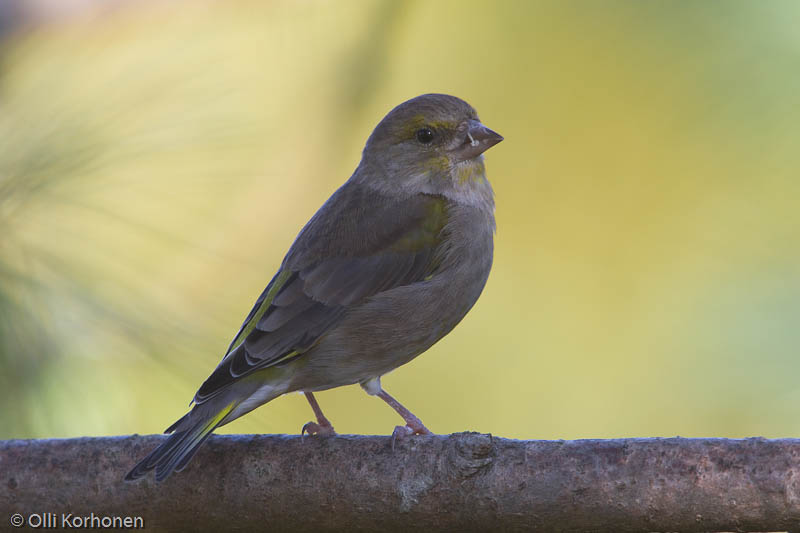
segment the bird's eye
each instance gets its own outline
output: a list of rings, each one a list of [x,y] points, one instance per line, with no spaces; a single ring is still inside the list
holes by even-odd
[[[416,138],[419,142],[423,144],[427,144],[431,143],[434,137],[434,132],[429,128],[422,128],[416,132]]]

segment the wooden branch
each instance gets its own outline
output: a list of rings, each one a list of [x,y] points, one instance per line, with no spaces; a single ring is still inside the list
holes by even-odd
[[[37,522],[63,527],[63,520],[99,528],[115,517],[142,521],[133,523],[149,531],[358,530],[470,530],[611,531],[800,531],[800,439],[638,439],[555,441],[516,441],[467,432],[448,436],[416,437],[397,442],[393,450],[390,437],[366,436],[309,437],[287,436],[213,436],[186,469],[158,485],[151,476],[131,483],[121,481],[127,470],[164,439],[160,436],[0,441],[0,530],[6,530],[15,512],[21,514],[27,530]]]

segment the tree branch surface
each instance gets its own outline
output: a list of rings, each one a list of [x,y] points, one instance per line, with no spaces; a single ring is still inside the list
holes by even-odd
[[[128,470],[166,437],[160,435],[65,439],[0,441],[0,530],[44,529],[46,524],[74,526],[76,517],[101,530],[104,518],[139,517],[133,525],[151,531],[229,531],[410,530],[604,532],[679,531],[800,531],[800,439],[697,439],[675,438],[555,441],[518,441],[474,433],[412,437],[393,443],[389,436],[306,437],[278,435],[213,435],[185,470],[157,484],[151,476],[130,483],[121,480]],[[25,520],[23,526],[15,529],[9,521],[17,513]]]

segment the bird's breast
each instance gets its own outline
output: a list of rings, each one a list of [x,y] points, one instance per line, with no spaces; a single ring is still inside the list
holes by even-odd
[[[326,334],[315,347],[298,360],[298,370],[292,389],[319,390],[358,382],[382,375],[408,362],[425,351],[452,330],[475,304],[485,285],[492,265],[494,224],[493,211],[470,206],[452,205],[448,209],[448,220],[437,252],[441,254],[439,266],[434,273],[423,281],[401,286],[376,294],[349,308],[346,314],[333,330]]]

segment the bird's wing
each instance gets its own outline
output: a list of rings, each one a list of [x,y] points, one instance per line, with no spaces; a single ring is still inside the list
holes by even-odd
[[[198,390],[194,401],[199,404],[214,396],[239,378],[259,369],[286,363],[309,349],[354,305],[375,294],[397,287],[421,281],[433,273],[440,260],[438,251],[443,229],[447,221],[447,209],[443,198],[421,194],[406,199],[392,199],[354,185],[344,184],[305,226],[291,247],[278,272],[256,302],[220,364]]]

